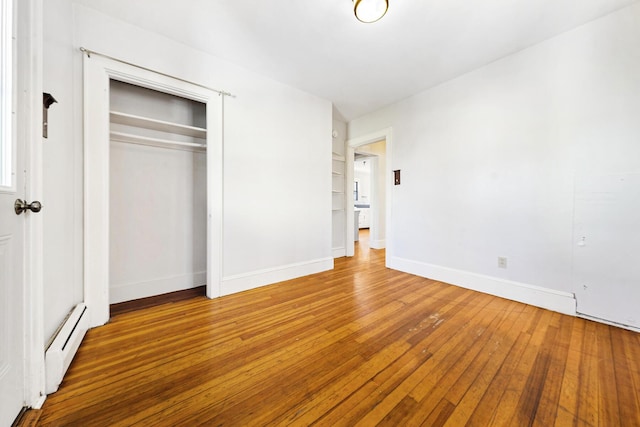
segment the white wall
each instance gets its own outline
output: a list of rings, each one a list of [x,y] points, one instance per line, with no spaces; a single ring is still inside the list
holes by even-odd
[[[45,314],[46,331],[50,336],[74,304],[82,300],[82,151],[82,65],[80,46],[196,83],[233,92],[238,97],[225,99],[224,245],[223,294],[233,292],[300,275],[331,268],[331,142],[332,108],[330,102],[278,83],[173,41],[110,18],[93,10],[73,4],[73,0],[48,0],[45,4],[45,55],[44,88],[60,101],[50,115],[50,137],[45,148],[45,196],[50,212],[45,224],[45,287],[49,304]]]
[[[640,56],[637,49],[640,36],[640,5],[636,4],[359,119],[349,122],[349,139],[389,127],[393,127],[394,149],[391,168],[402,170],[402,185],[393,187],[388,199],[393,207],[390,233],[392,252],[387,254],[392,267],[565,312],[573,311],[572,276],[574,181],[579,175],[640,171]],[[498,269],[497,256],[508,257],[508,269]]]

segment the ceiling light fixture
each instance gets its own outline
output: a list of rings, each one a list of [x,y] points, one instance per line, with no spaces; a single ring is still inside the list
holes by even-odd
[[[353,0],[354,12],[357,19],[364,23],[372,23],[381,19],[386,13],[388,9],[388,0]]]

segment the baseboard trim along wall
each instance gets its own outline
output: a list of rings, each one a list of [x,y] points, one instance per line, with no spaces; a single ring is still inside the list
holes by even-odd
[[[629,330],[635,332],[640,333],[640,328],[633,326],[614,322],[604,319],[597,317],[584,314],[578,312],[577,317],[585,319],[592,321],[601,323],[620,328]]]
[[[334,263],[333,258],[325,258],[304,262],[292,264],[226,277],[222,278],[221,295],[227,295],[252,289],[321,272],[330,270],[334,268]]]
[[[206,285],[206,271],[202,271],[191,274],[159,278],[143,282],[138,282],[119,285],[112,285],[109,289],[109,303],[114,304],[167,293],[189,289]]]
[[[389,262],[389,268],[476,291],[543,308],[572,316],[576,316],[576,300],[572,293],[559,291],[551,289],[469,272],[449,268],[396,257],[392,257]]]
[[[342,247],[338,248],[332,248],[333,258],[345,257],[346,255],[346,248]]]
[[[369,243],[369,247],[372,249],[384,249],[386,246],[386,241],[385,239],[381,239],[379,240],[370,240]]]

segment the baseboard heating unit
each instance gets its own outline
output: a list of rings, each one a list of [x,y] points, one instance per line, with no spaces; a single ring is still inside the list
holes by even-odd
[[[89,322],[86,304],[78,304],[71,312],[59,330],[45,354],[46,390],[47,395],[56,392],[80,345],[88,329]]]

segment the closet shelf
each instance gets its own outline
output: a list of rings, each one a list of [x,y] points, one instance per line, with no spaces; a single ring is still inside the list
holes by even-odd
[[[174,141],[157,138],[148,137],[125,133],[111,131],[110,136],[111,140],[121,142],[157,147],[167,148],[191,151],[201,151],[206,150],[206,144],[193,143],[189,142]]]
[[[110,111],[110,122],[119,124],[166,132],[186,136],[201,138],[206,139],[206,129],[192,126],[179,124],[130,114],[117,111]]]

